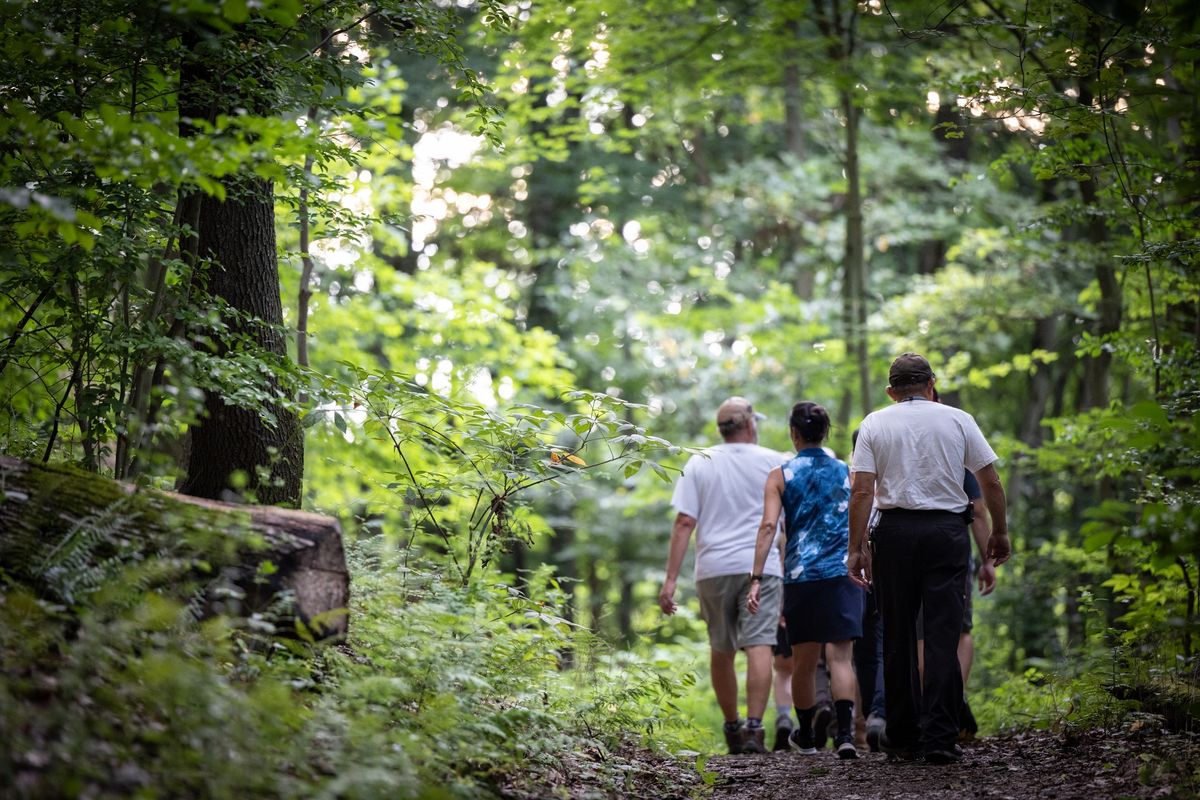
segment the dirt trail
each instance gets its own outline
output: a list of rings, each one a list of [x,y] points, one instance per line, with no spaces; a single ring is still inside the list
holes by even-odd
[[[631,741],[614,751],[597,748],[557,754],[550,769],[524,771],[510,776],[498,787],[500,796],[512,800],[542,800],[546,798],[646,800],[923,800],[986,798],[997,800],[1108,800],[1112,798],[1161,798],[1200,800],[1200,733],[1162,733],[1158,721],[1135,721],[1118,730],[1057,733],[1038,732],[986,738],[966,745],[962,763],[946,766],[888,761],[884,755],[861,752],[857,760],[840,761],[829,748],[811,757],[788,751],[760,755],[716,756],[708,759],[701,774],[691,762],[648,751]]]
[[[1105,798],[1200,798],[1200,737],[1184,734],[1170,735],[1129,728],[1115,734],[1096,731],[1071,735],[1035,733],[985,739],[966,745],[962,763],[937,767],[920,762],[890,762],[881,754],[861,754],[857,760],[839,761],[829,749],[810,757],[788,752],[759,755],[713,757],[706,769],[717,774],[711,798],[868,800],[910,798],[945,800],[952,798],[1045,798],[1049,800],[1101,800]]]

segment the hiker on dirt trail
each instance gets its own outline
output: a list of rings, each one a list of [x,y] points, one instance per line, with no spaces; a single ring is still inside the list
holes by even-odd
[[[963,688],[956,650],[962,621],[968,552],[969,503],[961,482],[964,468],[977,476],[993,523],[985,555],[999,566],[1010,557],[1004,490],[994,466],[996,458],[971,414],[933,401],[935,376],[926,358],[907,352],[891,363],[887,393],[895,403],[864,418],[853,455],[848,572],[865,589],[874,582],[883,621],[885,702],[888,722],[880,743],[885,752],[901,758],[924,758],[932,764],[959,761],[962,753],[956,745]],[[922,605],[925,610],[925,671],[919,685],[915,622]],[[873,505],[881,514],[868,546],[866,534]]]
[[[967,698],[967,686],[974,658],[973,621],[973,584],[977,583],[980,595],[987,596],[995,589],[996,581],[995,565],[987,556],[987,545],[991,528],[981,489],[974,475],[969,472],[964,472],[964,489],[973,507],[971,527],[972,537],[979,554],[979,561],[969,556],[964,616],[957,650],[963,684],[963,702],[960,712],[960,738],[972,739],[979,729]],[[924,662],[923,629],[923,619],[918,624],[918,656],[922,671]],[[935,387],[933,394],[935,402],[942,402]]]
[[[990,529],[979,483],[969,471],[964,478],[964,488],[972,507],[971,533],[980,554],[979,568],[973,556],[969,554],[968,558],[964,591],[964,609],[956,651],[962,679],[963,691],[959,715],[959,739],[970,739],[978,732],[978,726],[968,702],[966,688],[972,666],[974,650],[972,631],[973,627],[973,594],[977,580],[981,596],[986,596],[995,589],[996,573],[992,561],[985,556]],[[916,626],[918,666],[922,675],[924,670],[924,648],[925,632],[924,609],[918,615]]]
[[[830,673],[836,728],[834,744],[838,757],[846,759],[858,757],[854,743],[853,710],[857,688],[852,659],[853,640],[861,635],[863,592],[847,577],[849,474],[847,464],[829,455],[821,445],[831,428],[827,411],[813,402],[798,402],[791,411],[789,425],[797,456],[770,472],[766,484],[752,579],[757,577],[771,551],[781,512],[785,523],[784,614],[794,661],[792,692],[799,722],[788,739],[791,748],[805,754],[817,753],[814,719],[817,710],[815,673],[823,644]],[[756,582],[751,588],[747,602],[752,613],[760,611],[760,591]]]
[[[963,488],[973,508],[972,535],[980,556],[978,569],[974,558],[968,557],[967,579],[964,591],[964,613],[957,651],[964,688],[963,700],[959,718],[959,740],[970,739],[977,733],[978,727],[968,702],[966,689],[973,659],[973,585],[977,579],[980,594],[986,596],[995,589],[996,573],[991,561],[985,557],[990,530],[978,480],[968,471],[964,471]],[[868,592],[863,624],[863,637],[855,642],[854,659],[860,687],[875,687],[872,698],[863,695],[866,745],[873,752],[879,751],[879,740],[886,723],[882,669],[882,623],[877,605],[876,592]],[[923,677],[924,659],[924,612],[918,614],[916,629],[918,666]],[[858,438],[855,430],[853,439]]]
[[[757,422],[763,418],[745,398],[734,396],[722,403],[717,411],[717,425],[724,442],[690,458],[675,488],[671,503],[677,512],[670,540],[666,576],[657,600],[664,614],[674,614],[676,584],[692,532],[696,531],[695,585],[709,633],[711,681],[725,721],[724,734],[730,753],[765,753],[763,719],[772,681],[772,655],[782,595],[782,565],[776,548],[757,569],[752,582],[756,535],[762,511],[762,489],[769,471],[787,459],[784,454],[759,446]],[[746,652],[746,720],[738,717],[738,683],[734,659],[739,648]],[[762,615],[747,612],[746,599],[752,585],[761,592]]]

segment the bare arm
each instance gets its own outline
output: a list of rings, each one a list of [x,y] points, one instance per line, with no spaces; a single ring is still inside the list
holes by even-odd
[[[757,536],[752,574],[761,575],[771,547],[774,542],[778,526],[779,517],[782,509],[783,478],[781,469],[775,468],[769,473],[764,490],[764,510]],[[747,608],[752,614],[757,612],[759,605],[760,582],[752,581],[747,600]]]
[[[677,607],[673,599],[676,587],[676,583],[691,536],[696,526],[696,519],[684,513],[677,513],[673,526],[669,547],[665,579],[658,598],[659,605],[664,614],[671,615],[676,611]]]
[[[976,498],[971,501],[974,510],[971,528],[979,557],[978,582],[981,595],[991,594],[995,587],[995,570],[991,560],[987,555],[990,530],[986,509],[982,498]]]
[[[1011,545],[1008,537],[1005,494],[998,474],[993,464],[989,464],[974,473],[979,482],[991,521],[991,532],[987,545],[985,556],[993,561],[995,566],[1003,564],[1011,555]]]
[[[871,557],[866,545],[867,530],[875,495],[876,474],[867,472],[854,472],[852,478],[849,511],[849,545],[847,566],[851,579],[864,588],[869,588],[871,580]]]

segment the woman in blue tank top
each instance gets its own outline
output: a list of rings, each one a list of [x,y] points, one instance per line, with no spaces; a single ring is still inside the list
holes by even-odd
[[[837,724],[834,746],[840,758],[856,758],[853,734],[853,703],[858,689],[852,661],[853,639],[860,638],[864,597],[862,590],[851,581],[847,572],[850,483],[848,466],[820,446],[829,433],[830,420],[825,408],[810,402],[799,402],[792,409],[788,424],[797,455],[769,474],[764,495],[764,514],[760,525],[748,604],[752,613],[758,610],[758,583],[753,581],[763,568],[782,514],[786,535],[784,573],[784,620],[795,658],[792,687],[799,722],[788,742],[792,748],[806,754],[816,753],[812,722],[816,712],[815,673],[823,644],[830,674]]]

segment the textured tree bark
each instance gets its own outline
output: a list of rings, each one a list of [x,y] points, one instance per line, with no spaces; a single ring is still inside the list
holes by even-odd
[[[245,335],[261,355],[287,360],[275,238],[273,192],[269,181],[247,173],[225,179],[226,199],[205,195],[199,211],[197,253],[209,262],[200,284],[210,297],[226,302],[233,313],[225,321],[234,335]],[[262,409],[231,406],[216,391],[207,392],[203,419],[189,431],[187,474],[178,488],[184,493],[211,499],[233,499],[246,492],[261,504],[300,506],[303,469],[303,436],[297,415],[280,402],[270,401]],[[272,98],[270,80],[258,64],[242,61],[227,64],[229,56],[198,34],[188,41],[180,79],[180,116],[185,119],[215,121],[219,112],[242,107],[262,110]],[[280,401],[284,396],[275,378],[265,379],[266,390]],[[213,342],[214,353],[223,357],[234,345],[228,339]],[[233,481],[238,473],[245,481]]]
[[[63,466],[35,464],[0,455],[0,561],[9,572],[37,585],[36,569],[28,575],[18,574],[29,564],[42,565],[72,537],[91,536],[94,562],[111,556],[116,543],[133,542],[135,549],[149,553],[170,549],[170,556],[208,561],[215,570],[207,575],[196,569],[196,580],[211,586],[233,584],[245,595],[240,601],[207,593],[206,611],[244,614],[267,607],[283,591],[293,595],[295,614],[315,636],[342,638],[348,630],[349,579],[340,527],[336,519],[290,509],[229,504],[167,492],[143,489]],[[197,552],[197,543],[207,543],[212,552]],[[267,561],[275,571],[259,569]]]
[[[238,319],[226,320],[233,330],[247,334],[261,353],[286,359],[286,344],[281,328],[283,322],[275,244],[273,196],[269,182],[254,177],[228,182],[225,202],[206,197],[200,215],[200,254],[213,262],[206,273],[208,294],[227,302],[231,308],[253,321],[248,324]],[[187,475],[179,490],[189,495],[222,500],[231,490],[231,476],[238,471],[246,477],[246,488],[260,504],[296,506],[300,505],[303,468],[303,437],[297,415],[276,401],[259,410],[230,405],[216,392],[207,393],[204,419],[192,428]],[[275,379],[266,379],[267,388],[282,400],[282,391]],[[228,352],[229,344],[219,341],[217,351],[220,356]]]

